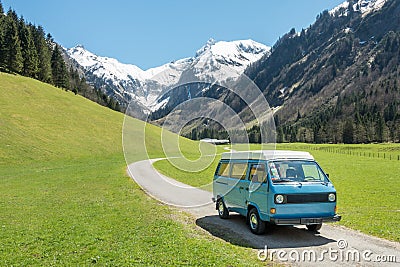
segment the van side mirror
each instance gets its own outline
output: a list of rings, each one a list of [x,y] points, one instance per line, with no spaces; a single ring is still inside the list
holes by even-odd
[[[327,173],[326,174],[326,175],[329,179],[329,174]]]

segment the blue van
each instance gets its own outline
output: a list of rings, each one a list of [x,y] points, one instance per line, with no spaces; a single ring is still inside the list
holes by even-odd
[[[213,199],[216,203],[216,209],[221,219],[228,219],[230,212],[236,212],[246,217],[251,231],[255,234],[263,234],[269,225],[306,225],[309,231],[317,232],[321,227],[323,222],[329,222],[340,221],[341,216],[336,213],[336,191],[328,177],[314,159],[312,155],[307,152],[271,150],[235,152],[223,153],[215,173],[213,181]]]

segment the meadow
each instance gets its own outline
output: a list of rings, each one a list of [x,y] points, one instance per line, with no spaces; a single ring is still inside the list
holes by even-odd
[[[121,140],[121,134],[124,116],[73,94],[28,78],[0,73],[0,236],[0,266],[52,266],[56,265],[81,266],[96,264],[103,266],[178,266],[182,265],[197,266],[252,266],[265,265],[258,261],[256,253],[252,249],[235,245],[216,238],[196,226],[194,218],[185,213],[161,204],[146,195],[127,175]],[[147,153],[152,157],[164,157],[163,152],[159,143],[160,129],[131,118],[127,125],[132,137],[146,129],[146,153],[140,148],[130,151],[128,158],[133,161],[147,158]],[[198,143],[179,137],[180,146],[189,157],[196,157]],[[128,145],[133,145],[134,141],[128,141]]]
[[[330,144],[318,145],[297,143],[299,144],[277,144],[276,149],[308,151],[314,156],[326,173],[328,173],[338,192],[338,211],[342,216],[341,225],[372,235],[395,241],[400,241],[400,204],[398,200],[400,184],[399,176],[400,172],[400,144],[370,144],[356,145]],[[153,165],[161,172],[182,182],[195,186],[203,186],[207,190],[211,189],[210,185],[219,159],[217,157],[210,167],[198,173],[186,173],[174,167],[166,160],[157,162]],[[261,147],[258,145],[251,145],[251,149],[255,150]]]

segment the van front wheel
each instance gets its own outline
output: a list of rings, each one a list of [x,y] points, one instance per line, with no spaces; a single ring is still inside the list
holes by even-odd
[[[219,216],[222,219],[228,219],[229,217],[229,212],[224,203],[223,199],[221,198],[220,197],[217,201],[217,208]]]
[[[249,213],[248,216],[248,221],[251,232],[258,235],[264,234],[265,232],[266,223],[260,219],[258,212],[256,208],[252,208]]]

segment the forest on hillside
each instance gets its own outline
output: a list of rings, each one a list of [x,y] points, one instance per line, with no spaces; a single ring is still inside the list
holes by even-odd
[[[24,20],[23,16],[19,17],[14,10],[10,9],[5,14],[0,1],[0,71],[32,78],[43,82],[48,83],[60,88],[74,92],[100,104],[116,110],[120,110],[119,103],[98,90],[87,84],[85,78],[81,75],[73,67],[66,64],[63,54],[63,48],[54,41],[50,33],[46,34],[43,27],[34,25]]]
[[[318,15],[315,23],[308,28],[297,32],[293,29],[279,39],[272,49],[271,55],[260,60],[247,69],[246,73],[259,87],[264,93],[271,106],[278,108],[275,117],[278,142],[347,143],[400,142],[400,71],[398,67],[400,63],[400,0],[387,0],[382,9],[363,15],[357,7],[353,7],[354,1],[350,1],[349,10],[339,9],[336,14],[325,11]]]

